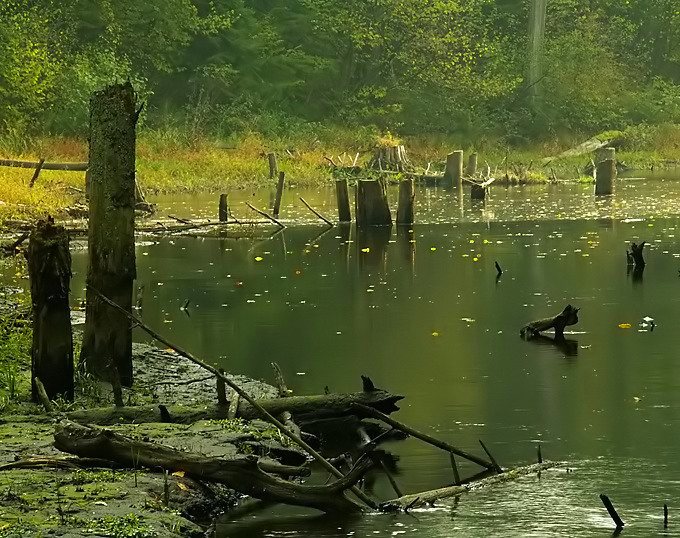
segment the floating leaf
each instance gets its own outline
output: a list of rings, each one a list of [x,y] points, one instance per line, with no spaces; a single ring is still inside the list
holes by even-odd
[[[365,253],[369,253],[370,252],[370,248],[368,247],[364,248],[363,249],[362,247],[361,252]]]
[[[264,258],[260,256],[258,256],[254,258],[256,262],[259,262],[263,261]]]
[[[184,484],[185,483],[179,482],[177,484],[178,488],[182,490],[183,491],[188,491],[189,489],[189,487]]]
[[[185,472],[180,470],[181,471],[176,471],[172,473],[172,476],[179,477],[183,477],[185,476]]]
[[[439,336],[439,332],[435,331],[433,333],[432,331],[432,335],[433,337],[437,337]]]
[[[619,328],[624,329],[629,329],[633,326],[629,323],[620,323],[618,326]]]

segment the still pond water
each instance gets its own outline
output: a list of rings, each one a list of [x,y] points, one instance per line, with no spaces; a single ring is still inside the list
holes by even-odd
[[[361,374],[370,375],[377,385],[406,396],[396,418],[478,454],[481,438],[504,467],[534,462],[539,441],[545,458],[566,462],[560,469],[466,495],[408,515],[374,515],[336,521],[299,509],[282,507],[219,526],[220,536],[609,536],[614,528],[597,495],[608,493],[626,522],[626,536],[680,535],[680,322],[680,183],[655,179],[619,182],[615,197],[595,202],[590,185],[572,185],[505,189],[496,187],[486,205],[460,204],[454,195],[437,189],[418,190],[417,223],[411,230],[379,230],[369,234],[336,227],[324,233],[323,226],[292,226],[269,240],[263,231],[248,239],[174,237],[138,245],[138,284],[143,287],[143,318],[182,347],[231,371],[271,380],[270,361],[277,360],[297,394],[359,390]],[[412,439],[386,446],[400,458],[397,481],[407,493],[448,485],[452,479],[447,455]],[[559,312],[567,303],[581,307],[580,321],[567,336],[569,347],[523,341],[518,333],[524,323]],[[318,209],[333,216],[333,192],[286,192],[284,218],[318,223],[296,199],[301,194]],[[179,216],[214,215],[214,198],[158,199],[162,212]],[[627,273],[625,251],[630,240],[646,240],[648,265],[641,280]],[[245,200],[267,208],[269,192],[234,194],[231,203],[236,218],[248,218]],[[74,252],[74,303],[82,292],[86,254]],[[378,476],[373,492],[381,500],[394,497],[388,481]],[[670,506],[671,527],[663,531],[662,505]],[[645,316],[655,319],[654,331],[641,325]],[[496,280],[496,259],[506,272]],[[179,309],[189,299],[189,315]]]

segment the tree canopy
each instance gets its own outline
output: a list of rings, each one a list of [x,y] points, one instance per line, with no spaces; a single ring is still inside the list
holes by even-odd
[[[148,105],[146,123],[183,122],[220,135],[246,128],[276,129],[292,121],[374,125],[403,132],[492,132],[504,136],[534,137],[562,131],[592,131],[625,127],[633,123],[680,122],[680,4],[675,0],[552,0],[548,1],[544,64],[537,106],[528,106],[526,80],[530,0],[146,0],[3,0],[0,11],[0,128],[56,133],[84,133],[90,92],[109,82],[130,78]]]

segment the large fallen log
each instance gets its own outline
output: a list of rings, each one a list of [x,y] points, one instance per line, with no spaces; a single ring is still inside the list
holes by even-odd
[[[305,485],[283,480],[263,471],[257,459],[251,456],[240,456],[233,458],[210,458],[181,451],[158,444],[134,440],[111,431],[86,427],[70,422],[65,422],[57,426],[54,445],[58,450],[82,457],[104,459],[131,467],[144,467],[154,471],[183,471],[188,478],[224,484],[241,493],[263,500],[313,508],[329,513],[343,513],[360,511],[361,507],[344,496],[344,491],[357,483],[372,466],[368,458],[362,460],[344,477],[328,485],[321,486]],[[276,465],[269,462],[268,471],[277,471]],[[280,474],[287,474],[287,469],[283,467]]]
[[[398,498],[382,503],[380,507],[383,511],[394,511],[405,510],[431,504],[438,500],[454,497],[471,491],[491,486],[554,467],[558,464],[551,462],[544,462],[505,471],[501,474],[494,475],[480,480],[457,486],[446,487],[402,496]]]
[[[258,404],[272,415],[279,416],[288,411],[293,417],[296,423],[300,424],[306,421],[352,415],[361,416],[363,412],[352,405],[359,404],[384,413],[390,413],[399,409],[394,403],[404,398],[400,395],[394,395],[381,389],[375,389],[362,392],[289,397],[257,400]],[[110,407],[86,409],[67,413],[66,417],[70,420],[85,424],[108,425],[123,423],[169,422],[187,424],[203,420],[221,420],[229,418],[229,407],[217,404],[210,406],[193,407],[181,406],[162,406],[149,405],[119,408]],[[247,401],[240,399],[235,417],[248,420],[261,418],[261,413]]]

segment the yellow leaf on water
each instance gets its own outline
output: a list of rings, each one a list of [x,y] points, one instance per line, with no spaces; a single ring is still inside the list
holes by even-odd
[[[258,262],[262,261],[263,259],[264,258],[260,256],[256,256],[258,257],[255,257],[255,261]]]
[[[629,329],[633,326],[629,323],[620,323],[618,326],[619,328],[624,329]]]
[[[189,487],[184,484],[185,483],[179,482],[177,485],[179,489],[180,489],[183,491],[188,491],[189,489]]]
[[[361,252],[365,253],[369,253],[370,252],[370,248],[368,247],[364,248],[363,249],[362,247]]]
[[[435,332],[432,332],[432,336],[435,337],[439,336],[439,333],[437,331],[433,331]]]
[[[177,352],[174,349],[170,348],[166,348],[164,351],[168,353],[173,353],[173,354]]]
[[[183,477],[185,476],[185,472],[183,471],[177,471],[172,473],[172,476],[179,477]]]
[[[435,247],[431,247],[430,249],[431,251],[435,251],[438,249]]]

